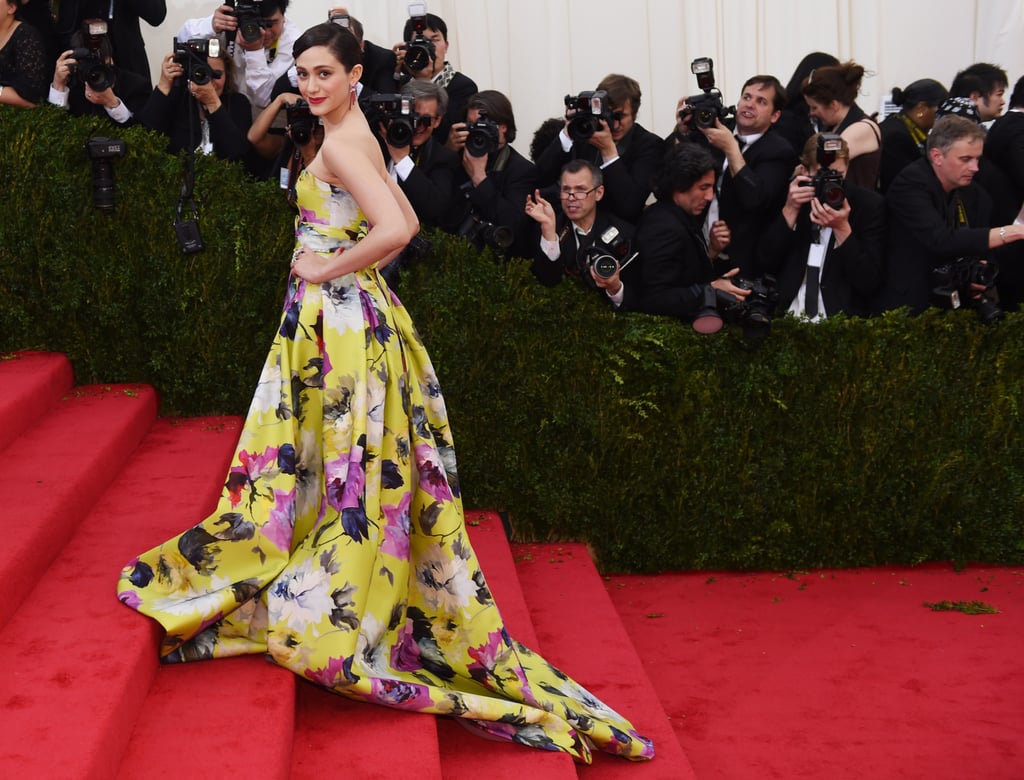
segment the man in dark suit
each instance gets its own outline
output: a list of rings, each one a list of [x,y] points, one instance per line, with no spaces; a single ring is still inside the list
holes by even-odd
[[[816,176],[825,166],[845,177],[849,154],[847,142],[833,133],[811,136],[823,154],[805,155],[790,185],[786,203],[762,236],[759,254],[764,270],[777,278],[778,310],[817,320],[840,313],[865,317],[871,313],[871,300],[884,275],[885,204],[881,194],[842,182],[817,184]],[[820,147],[822,135],[825,141],[840,147],[833,152]],[[818,187],[826,189],[819,198]]]
[[[565,275],[577,278],[587,287],[600,289],[616,307],[622,306],[626,294],[625,288],[632,272],[631,241],[634,230],[633,226],[602,210],[599,205],[605,193],[601,172],[598,167],[584,160],[572,160],[564,167],[559,183],[560,208],[557,213],[550,203],[541,196],[539,189],[526,203],[526,214],[540,226],[539,237],[535,232],[536,246],[531,271],[544,286],[556,286]],[[616,267],[611,275],[596,273],[588,253],[596,247],[616,260]]]
[[[1015,223],[999,227],[991,227],[992,198],[973,181],[977,173],[986,135],[985,129],[969,119],[950,114],[936,121],[927,141],[927,157],[906,166],[894,180],[885,196],[888,218],[888,274],[878,303],[883,311],[909,305],[913,313],[920,313],[929,305],[935,269],[958,258],[996,258],[1003,247],[1024,238],[1024,225]],[[974,294],[981,295],[985,288],[974,287]]]
[[[569,134],[569,125],[573,115],[566,116],[566,125],[555,139],[543,150],[537,159],[538,175],[542,188],[553,188],[564,165],[572,159],[586,160],[601,168],[604,180],[605,198],[604,208],[627,222],[635,222],[639,217],[652,190],[652,179],[664,154],[664,141],[635,122],[642,94],[639,85],[634,79],[618,74],[610,74],[603,79],[595,91],[605,91],[611,114],[611,122],[599,118],[599,128],[587,140],[573,141]]]
[[[70,37],[70,48],[61,54],[56,63],[48,97],[48,103],[68,108],[70,115],[105,117],[118,126],[131,126],[139,123],[139,116],[151,94],[142,75],[133,71],[121,69],[114,63],[109,35],[92,36],[81,31]],[[84,49],[94,47],[94,52],[102,66],[79,64],[73,53],[73,49]]]
[[[1013,221],[1024,203],[1024,76],[1015,83],[1009,102],[1009,110],[993,122],[986,136],[983,159],[987,159],[991,166],[1002,172],[998,190],[989,189],[994,202],[993,214],[996,221]],[[1024,245],[1018,244],[1006,250],[1006,262],[1002,263],[998,283],[1001,303],[1007,310],[1017,310],[1024,302]]]
[[[624,308],[690,320],[696,314],[709,286],[744,300],[749,293],[730,282],[736,268],[721,277],[714,268],[714,261],[729,244],[729,228],[721,221],[712,226],[709,242],[705,240],[702,227],[705,210],[714,197],[717,163],[708,149],[693,143],[681,143],[667,154],[655,180],[655,191],[658,201],[645,209],[635,232],[635,247],[638,252],[635,291],[628,290]]]
[[[402,94],[414,100],[415,130],[408,144],[395,146],[387,141],[387,131],[383,135],[388,170],[408,198],[422,225],[429,227],[440,227],[451,230],[457,217],[454,213],[455,176],[462,167],[457,156],[431,136],[445,112],[447,97],[445,90],[432,82],[414,79],[403,87]]]
[[[720,219],[728,223],[732,236],[730,246],[718,267],[739,267],[745,277],[756,277],[762,273],[757,260],[757,245],[759,237],[786,200],[789,179],[797,162],[797,154],[785,139],[773,133],[772,129],[786,103],[785,89],[775,76],[757,74],[745,82],[736,109],[735,130],[728,128],[717,118],[713,127],[700,127],[701,135],[694,133],[685,107],[680,127],[693,140],[708,143],[721,163],[722,175],[718,184],[717,198],[708,211],[707,226]]]
[[[494,143],[486,154],[475,155],[474,148],[464,142],[459,150],[462,166],[456,189],[465,195],[465,215],[457,232],[468,236],[479,235],[477,228],[481,223],[503,228],[511,234],[512,243],[504,248],[506,256],[529,257],[533,255],[529,239],[529,221],[523,206],[536,187],[535,166],[510,145],[516,136],[516,126],[511,104],[506,96],[494,90],[485,90],[474,95],[468,103],[467,119],[471,128],[479,123],[495,133]],[[482,115],[486,116],[487,122],[481,122]]]
[[[166,0],[61,0],[55,26],[56,32],[61,42],[61,51],[70,47],[69,38],[79,30],[83,21],[87,19],[99,19],[106,22],[113,52],[113,58],[119,68],[142,76],[148,94],[153,88],[150,66],[140,27],[140,18],[155,28],[164,22],[167,11]]]

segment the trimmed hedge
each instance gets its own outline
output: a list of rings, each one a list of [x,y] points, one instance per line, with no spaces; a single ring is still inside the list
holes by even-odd
[[[913,319],[896,312],[873,320],[832,319],[814,326],[788,318],[776,320],[768,340],[752,344],[734,329],[703,338],[675,320],[613,312],[593,294],[569,283],[550,289],[536,285],[523,261],[499,264],[456,238],[434,234],[431,258],[405,272],[398,291],[420,329],[437,367],[452,418],[466,506],[507,510],[518,540],[587,540],[604,571],[755,568],[780,569],[952,560],[1024,563],[1024,468],[1020,446],[1024,400],[1024,315],[1014,314],[992,327],[981,326],[971,312],[929,312]],[[8,143],[0,152],[0,180],[10,204],[0,228],[0,351],[40,347],[68,353],[81,382],[145,381],[160,389],[166,414],[244,413],[280,311],[294,215],[275,186],[250,181],[234,166],[202,159],[197,173],[206,252],[189,258],[179,251],[171,226],[180,180],[180,162],[162,153],[163,143],[141,130],[124,131],[130,155],[114,162],[118,202],[113,215],[92,210],[90,166],[82,146],[96,126],[46,109],[0,112]]]

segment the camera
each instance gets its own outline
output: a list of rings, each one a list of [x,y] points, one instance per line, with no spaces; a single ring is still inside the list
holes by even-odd
[[[328,21],[339,25],[346,28],[350,28],[350,16],[348,13],[340,12],[332,12],[328,11]]]
[[[93,196],[93,204],[95,208],[108,211],[114,209],[114,174],[112,160],[118,158],[124,157],[127,151],[126,143],[122,140],[103,137],[93,137],[86,142],[85,148],[92,162]]]
[[[87,85],[96,92],[101,92],[113,87],[116,81],[116,75],[113,67],[107,64],[104,56],[102,42],[107,35],[108,29],[106,21],[97,19],[89,19],[84,22],[88,36],[88,46],[74,48],[72,54],[75,64],[72,69],[76,81]]]
[[[750,292],[743,299],[721,290],[716,290],[718,307],[724,321],[743,326],[744,334],[748,336],[767,336],[779,299],[775,277],[766,274],[758,278],[750,279],[735,277],[731,279],[733,285]]]
[[[261,40],[265,24],[262,11],[262,0],[226,0],[227,4],[233,7],[232,15],[237,19],[238,26],[236,32],[241,34],[242,40],[251,43]]]
[[[608,103],[606,90],[580,92],[578,95],[566,95],[564,99],[566,110],[566,115],[569,120],[567,131],[570,138],[575,142],[586,141],[601,129],[602,120],[610,126],[613,121],[612,112]]]
[[[205,39],[192,39],[185,41],[180,41],[175,37],[173,47],[173,60],[184,68],[186,80],[198,85],[208,84],[214,78],[218,78],[222,75],[222,71],[211,68],[208,63],[208,57],[220,57],[220,42],[217,38]]]
[[[816,198],[823,204],[833,209],[838,210],[842,208],[846,198],[843,175],[829,167],[835,162],[838,153],[842,148],[842,140],[839,135],[832,133],[820,133],[818,140],[816,157],[819,168],[815,175],[808,182],[801,182],[799,186],[813,186]]]
[[[582,260],[584,267],[579,270],[587,282],[594,283],[587,270],[592,268],[595,275],[603,279],[609,279],[638,256],[636,252],[631,253],[631,246],[629,240],[614,226],[608,226],[585,251],[582,256]]]
[[[293,103],[286,106],[286,122],[291,140],[297,146],[306,146],[312,139],[314,129],[320,120],[310,113],[309,104],[303,99],[298,99]]]
[[[715,86],[715,78],[713,68],[713,60],[707,57],[694,59],[691,64],[691,72],[696,76],[698,86],[703,92],[686,98],[685,106],[679,113],[680,119],[686,121],[692,129],[714,127],[717,119],[728,125],[735,117],[735,107],[725,107],[721,93]]]
[[[416,2],[410,2],[408,6],[410,19],[412,20],[412,38],[401,47],[405,50],[405,65],[409,71],[414,73],[419,72],[430,67],[437,57],[434,43],[425,37],[427,18],[426,3]]]
[[[375,94],[368,100],[368,119],[373,127],[380,123],[385,129],[385,139],[390,146],[401,148],[410,146],[416,130],[418,117],[414,109],[414,98],[399,94]]]
[[[985,324],[990,324],[1002,318],[1004,312],[998,303],[994,283],[998,273],[998,266],[995,261],[972,256],[956,258],[950,262],[934,268],[932,274],[933,281],[932,298],[933,303],[944,308],[956,309],[964,306],[975,309],[980,321]],[[976,290],[972,285],[983,286],[984,290]]]
[[[497,150],[500,142],[500,133],[498,124],[487,116],[487,112],[479,108],[477,121],[467,126],[468,134],[465,143],[465,149],[473,157],[485,157]]]
[[[506,226],[500,226],[482,219],[471,211],[457,230],[455,234],[465,238],[478,249],[489,247],[501,251],[505,250],[512,245],[514,238],[513,230]]]

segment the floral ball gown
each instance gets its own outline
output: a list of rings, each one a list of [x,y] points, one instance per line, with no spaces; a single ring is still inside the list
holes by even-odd
[[[653,746],[625,720],[560,671],[508,635],[466,534],[451,436],[443,400],[431,363],[408,315],[373,266],[317,286],[290,276],[280,327],[265,364],[216,511],[193,528],[128,562],[120,576],[118,597],[125,604],[159,621],[167,632],[160,651],[165,662],[182,662],[259,652],[306,679],[345,696],[406,710],[459,717],[488,734],[591,761],[591,746],[635,760],[653,757]],[[297,245],[325,253],[352,246],[370,229],[352,196],[306,172],[298,179]]]

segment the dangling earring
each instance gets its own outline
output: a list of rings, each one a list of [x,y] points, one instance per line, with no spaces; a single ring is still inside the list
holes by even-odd
[[[355,85],[350,86],[350,108],[354,107],[356,100],[356,94],[357,90]]]

